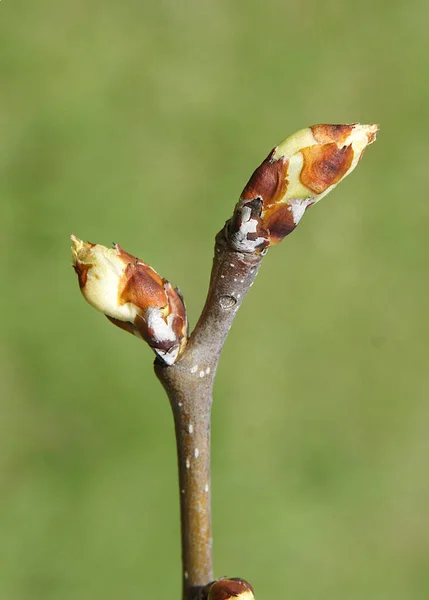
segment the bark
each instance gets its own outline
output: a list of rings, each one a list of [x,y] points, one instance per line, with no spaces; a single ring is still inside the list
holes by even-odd
[[[155,363],[155,371],[169,398],[174,417],[177,447],[181,517],[183,600],[191,600],[196,597],[201,589],[213,580],[210,487],[210,421],[213,384],[220,355],[235,316],[244,298],[255,280],[261,261],[261,254],[237,252],[228,242],[225,228],[216,236],[212,273],[207,298],[200,318],[180,360],[172,366],[167,366],[158,359]]]

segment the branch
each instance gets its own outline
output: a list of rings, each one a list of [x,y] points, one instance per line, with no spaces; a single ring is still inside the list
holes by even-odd
[[[167,392],[174,415],[178,458],[181,518],[183,582],[183,600],[191,600],[207,582],[213,581],[212,562],[212,545],[210,495],[210,418],[213,383],[222,348],[236,314],[244,298],[255,280],[261,261],[261,254],[246,254],[232,249],[227,242],[226,227],[216,236],[214,261],[207,299],[203,311],[181,359],[170,368],[157,359],[155,363],[155,372]]]
[[[277,243],[294,230],[307,209],[323,197],[357,165],[366,146],[374,140],[377,127],[355,125],[329,126],[323,125],[302,130],[275,148],[255,171],[243,191],[232,218],[216,237],[214,260],[207,299],[200,318],[181,358],[171,367],[156,361],[155,371],[169,397],[175,421],[180,485],[183,578],[183,600],[190,600],[213,578],[210,497],[210,418],[213,383],[221,351],[235,316],[243,300],[253,283],[268,247]]]
[[[236,313],[255,279],[262,259],[269,247],[278,243],[296,228],[307,209],[322,199],[357,166],[367,146],[374,141],[379,126],[352,124],[348,125],[318,125],[301,130],[274,148],[253,174],[243,191],[232,217],[216,237],[214,259],[207,300],[191,338],[187,341],[187,316],[180,293],[148,265],[125,252],[118,245],[112,250],[96,244],[85,243],[72,236],[73,265],[78,275],[81,291],[88,302],[101,311],[116,325],[144,339],[156,353],[155,372],[167,392],[174,416],[177,445],[180,494],[183,578],[183,600],[205,599],[212,600],[254,600],[251,585],[241,579],[219,580],[213,583],[210,495],[210,420],[213,384],[220,355]]]

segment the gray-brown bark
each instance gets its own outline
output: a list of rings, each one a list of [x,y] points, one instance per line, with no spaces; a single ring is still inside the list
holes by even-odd
[[[200,318],[180,360],[172,366],[167,366],[159,361],[155,362],[155,371],[166,391],[171,404],[175,423],[178,459],[181,518],[183,584],[183,600],[190,600],[196,596],[199,590],[213,580],[210,493],[210,419],[213,383],[222,348],[238,309],[254,281],[261,262],[261,254],[238,252],[232,249],[227,241],[224,227],[216,238],[212,272],[207,299]]]

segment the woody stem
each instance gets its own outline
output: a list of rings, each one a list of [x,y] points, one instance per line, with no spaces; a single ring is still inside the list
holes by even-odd
[[[201,588],[213,580],[210,490],[210,419],[213,383],[220,354],[236,313],[256,277],[262,256],[251,253],[241,253],[231,249],[226,239],[224,228],[216,237],[214,260],[207,299],[200,318],[180,360],[170,367],[158,360],[155,363],[155,372],[167,392],[174,416],[177,448],[179,477],[182,554],[183,600],[193,600]]]

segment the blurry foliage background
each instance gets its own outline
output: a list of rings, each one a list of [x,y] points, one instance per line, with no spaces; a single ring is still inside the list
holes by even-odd
[[[144,344],[118,330],[83,302],[71,267],[69,233],[107,245],[116,240],[182,288],[193,325],[206,295],[214,235],[228,218],[246,180],[274,144],[301,127],[320,122],[380,122],[382,131],[355,173],[307,215],[296,232],[269,253],[228,339],[218,372],[213,418],[213,503],[215,574],[247,577],[255,586],[258,600],[281,598],[308,600],[418,600],[429,596],[429,527],[428,216],[429,63],[428,6],[423,0],[339,2],[188,0],[184,2],[4,0],[0,3],[0,184],[3,268],[0,427],[0,600],[170,599],[179,597],[179,529],[175,450],[169,405],[152,373],[153,355]]]

